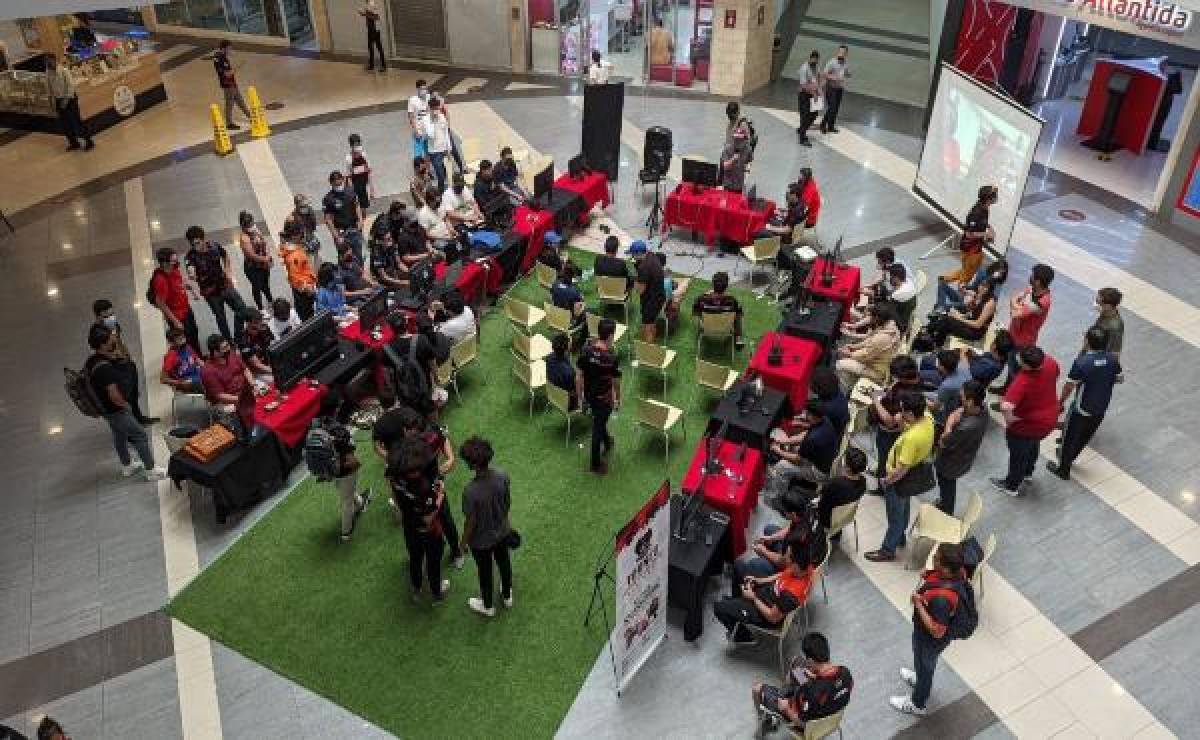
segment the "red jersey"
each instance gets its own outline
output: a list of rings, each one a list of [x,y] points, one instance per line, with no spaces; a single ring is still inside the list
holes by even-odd
[[[1047,291],[1034,299],[1031,288],[1026,288],[1023,294],[1026,307],[1036,304],[1038,310],[1033,312],[1024,307],[1021,312],[1011,317],[1008,329],[1015,347],[1036,346],[1041,327],[1045,322],[1052,304],[1051,292]]]
[[[168,272],[161,269],[155,269],[151,279],[151,291],[158,302],[163,304],[169,309],[176,319],[182,322],[190,312],[190,306],[188,296],[184,286],[182,273],[177,268]]]
[[[1040,368],[1036,370],[1025,369],[1019,370],[1003,399],[1014,406],[1013,415],[1018,418],[1008,426],[1013,434],[1040,439],[1050,434],[1055,428],[1059,413],[1057,386],[1059,367],[1054,358],[1046,355]]]
[[[801,200],[805,207],[806,211],[806,226],[811,228],[816,226],[822,203],[820,194],[817,185],[813,179],[809,179],[801,193]]]

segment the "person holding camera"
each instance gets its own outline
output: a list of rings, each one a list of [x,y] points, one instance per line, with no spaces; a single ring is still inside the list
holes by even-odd
[[[509,476],[503,471],[489,467],[495,451],[487,440],[476,436],[468,439],[461,447],[460,454],[475,475],[463,491],[464,541],[468,546],[476,563],[481,596],[468,598],[468,608],[484,617],[495,616],[492,565],[493,561],[499,570],[501,585],[500,592],[503,605],[507,608],[513,608],[512,570],[509,550],[513,547],[515,535],[510,522],[511,497]]]
[[[430,475],[429,470],[434,457],[427,442],[418,437],[402,437],[395,448],[389,451],[387,467],[385,473],[392,490],[392,498],[400,514],[409,561],[409,572],[413,602],[418,601],[423,590],[424,580],[428,580],[433,605],[443,604],[451,582],[442,579],[441,560],[443,553],[443,532],[438,514],[445,500],[444,484],[439,476]]]

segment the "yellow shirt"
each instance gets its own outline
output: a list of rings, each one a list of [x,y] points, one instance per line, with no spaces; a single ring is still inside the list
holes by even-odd
[[[913,468],[927,459],[933,450],[935,430],[932,417],[927,413],[899,436],[889,451],[886,467],[887,474],[891,474],[898,466],[902,465],[909,469]]]
[[[664,28],[656,27],[651,30],[649,39],[650,61],[651,65],[670,65],[672,60],[674,41],[671,32]]]

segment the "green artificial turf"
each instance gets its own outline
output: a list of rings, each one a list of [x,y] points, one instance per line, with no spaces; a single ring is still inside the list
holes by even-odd
[[[350,543],[339,543],[338,501],[331,485],[306,480],[188,586],[168,607],[172,615],[215,639],[392,732],[403,737],[550,737],[561,722],[607,637],[599,620],[583,628],[597,558],[611,551],[612,536],[666,477],[677,487],[716,400],[711,393],[694,393],[695,323],[690,316],[691,299],[709,286],[693,279],[680,324],[667,343],[679,352],[665,400],[684,409],[688,441],[676,430],[669,469],[664,464],[661,438],[650,432],[639,441],[633,425],[633,401],[638,395],[663,399],[658,374],[642,373],[636,386],[628,362],[628,338],[622,342],[625,404],[609,424],[618,444],[606,478],[587,473],[588,421],[576,421],[568,449],[561,416],[544,414],[540,396],[530,419],[527,398],[512,392],[509,325],[500,309],[483,319],[480,360],[460,376],[461,400],[453,398],[443,418],[456,445],[474,433],[488,437],[496,449],[495,464],[510,474],[513,486],[512,520],[525,542],[513,556],[515,608],[486,621],[468,610],[464,601],[478,592],[473,560],[463,572],[444,568],[452,583],[447,604],[411,603],[402,531],[390,519],[380,463],[364,431],[357,434],[364,467],[359,480],[374,486],[375,497]],[[741,291],[746,337],[754,338],[773,328],[779,317],[775,308]],[[469,475],[460,463],[446,481],[455,517],[461,529],[461,491]],[[514,287],[510,295],[540,306],[547,296],[532,277]],[[704,357],[728,365],[728,344],[708,342]],[[572,259],[588,268],[593,256],[579,251]],[[738,354],[739,369],[749,360],[749,348]],[[594,282],[587,284],[589,305],[594,305]],[[612,591],[605,588],[610,616]]]

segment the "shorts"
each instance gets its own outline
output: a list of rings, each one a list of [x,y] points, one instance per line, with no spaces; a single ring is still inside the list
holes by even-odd
[[[427,138],[415,135],[412,137],[413,157],[426,157],[428,152],[427,145]]]
[[[659,315],[661,314],[666,302],[664,298],[655,297],[649,300],[642,299],[641,308],[641,324],[646,325],[655,324]]]

